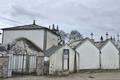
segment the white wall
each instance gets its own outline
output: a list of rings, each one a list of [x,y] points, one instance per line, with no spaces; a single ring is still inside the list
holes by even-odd
[[[77,48],[76,50],[79,54],[79,69],[98,69],[99,67],[99,49],[96,48],[91,42],[87,40],[88,41],[86,41]]]
[[[47,32],[47,44],[46,49],[48,49],[54,45],[58,45],[58,37],[52,33],[48,31]]]
[[[109,41],[101,50],[101,68],[104,69],[118,69],[119,67],[119,52],[113,44]]]
[[[78,52],[76,52],[76,63],[77,71],[79,71],[79,61],[80,57]]]
[[[7,44],[15,40],[16,39],[23,37],[27,38],[28,39],[38,46],[42,49],[43,49],[43,45],[44,41],[43,42],[44,38],[43,40],[44,36],[44,30],[4,30],[3,37],[3,44]]]
[[[63,49],[69,49],[69,71],[72,72],[74,71],[74,58],[75,54],[74,50],[73,50],[69,47],[67,45],[63,47],[57,51],[51,56],[50,55],[50,60],[49,73],[52,74],[56,71],[63,71],[62,65],[63,53]]]

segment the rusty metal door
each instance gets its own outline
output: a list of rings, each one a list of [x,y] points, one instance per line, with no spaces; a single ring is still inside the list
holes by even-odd
[[[14,54],[10,56],[9,57],[9,69],[11,69],[13,73],[18,73],[29,74],[35,72],[36,72],[36,64],[37,58],[36,60],[36,55],[32,55],[22,54]]]

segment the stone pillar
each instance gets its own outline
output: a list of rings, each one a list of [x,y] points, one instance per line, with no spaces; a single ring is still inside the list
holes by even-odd
[[[120,35],[118,33],[117,35],[117,41],[119,41],[119,39]]]
[[[9,58],[8,61],[9,59],[8,64],[8,77],[12,77],[12,69],[11,64],[12,64],[10,59],[12,59],[13,54],[6,54],[10,57]]]
[[[8,58],[10,57],[5,56],[1,56],[0,59],[0,77],[7,78],[8,76],[8,67],[9,59]]]
[[[106,34],[106,40],[107,40],[109,35],[107,31]]]
[[[45,74],[44,73],[44,56],[37,56],[37,67],[36,72],[38,76]]]
[[[91,38],[93,41],[93,35],[95,34],[91,33],[90,36],[91,34]]]

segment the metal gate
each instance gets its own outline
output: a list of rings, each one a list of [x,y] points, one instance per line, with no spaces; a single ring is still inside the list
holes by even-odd
[[[10,54],[9,57],[9,68],[7,69],[12,70],[13,73],[17,73],[28,74],[36,72],[36,70],[37,64],[36,66],[37,62],[36,64],[37,60],[36,57],[37,59],[36,55],[32,55],[22,54]]]

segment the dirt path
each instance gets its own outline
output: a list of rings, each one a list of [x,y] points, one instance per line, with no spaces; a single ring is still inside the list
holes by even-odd
[[[101,72],[99,73],[80,73],[72,74],[68,76],[64,77],[54,77],[40,76],[31,76],[17,77],[5,79],[3,80],[120,80],[120,72]]]

